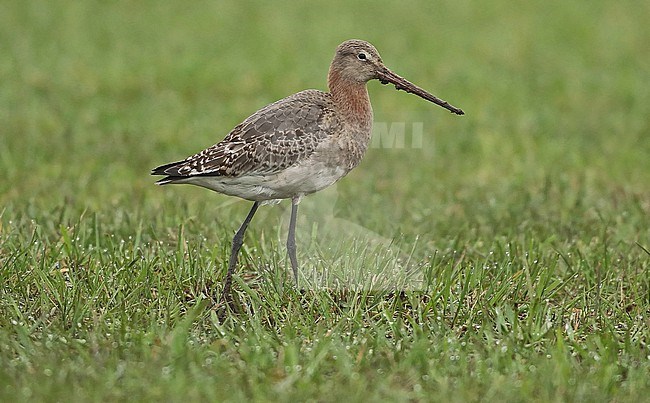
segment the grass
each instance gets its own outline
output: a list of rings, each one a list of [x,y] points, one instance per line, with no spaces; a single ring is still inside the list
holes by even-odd
[[[5,2],[0,20],[0,231],[0,401],[222,400],[571,401],[649,401],[650,375],[650,94],[647,90],[650,6],[637,2],[566,2],[554,1],[513,6],[506,2],[316,2],[307,4],[252,2]],[[305,277],[336,273],[379,274],[403,264],[421,276],[417,288],[331,290],[315,287],[301,292],[293,286],[284,249],[288,204],[262,208],[249,228],[234,288],[244,311],[219,325],[212,300],[220,291],[232,234],[243,219],[250,204],[190,187],[155,188],[147,172],[154,166],[186,156],[217,141],[239,121],[263,105],[304,88],[324,88],[328,64],[337,44],[354,36],[372,41],[392,69],[467,111],[462,119],[411,96],[369,83],[377,124],[421,122],[423,130],[422,148],[371,148],[360,167],[330,190],[303,199],[298,224],[299,255]]]

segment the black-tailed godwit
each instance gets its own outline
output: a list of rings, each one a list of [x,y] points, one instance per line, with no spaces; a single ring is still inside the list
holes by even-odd
[[[367,81],[377,79],[383,84],[391,83],[398,89],[414,94],[462,116],[463,111],[436,97],[389,70],[383,63],[378,51],[370,43],[360,40],[348,40],[337,47],[328,75],[329,92],[305,90],[275,102],[259,110],[235,127],[222,141],[184,160],[160,166],[152,170],[152,175],[167,175],[156,184],[193,184],[224,194],[238,197],[255,202],[250,211],[234,237],[221,300],[229,302],[232,278],[246,229],[261,203],[290,199],[292,204],[287,243],[287,249],[295,280],[297,281],[298,269],[296,254],[295,232],[298,203],[303,196],[316,192],[335,183],[358,165],[368,147],[372,130],[373,114],[366,86]]]

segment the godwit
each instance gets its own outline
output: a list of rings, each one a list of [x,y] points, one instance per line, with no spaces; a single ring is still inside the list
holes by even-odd
[[[172,184],[193,184],[224,194],[238,197],[255,202],[250,211],[234,237],[222,297],[222,301],[229,301],[232,278],[246,229],[261,203],[274,202],[291,198],[292,206],[286,247],[296,283],[299,268],[296,256],[295,230],[298,204],[302,196],[316,192],[336,182],[358,165],[366,150],[371,136],[373,115],[366,86],[367,81],[377,79],[383,84],[393,83],[397,90],[404,90],[443,107],[456,114],[463,115],[463,111],[436,97],[389,70],[383,63],[378,51],[370,43],[360,40],[347,40],[337,47],[328,75],[329,92],[305,90],[275,102],[259,110],[239,124],[220,142],[184,160],[160,166],[152,170],[152,175],[168,175],[155,183],[159,185]]]

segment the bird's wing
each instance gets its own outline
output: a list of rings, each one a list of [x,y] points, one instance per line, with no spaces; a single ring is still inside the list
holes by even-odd
[[[308,157],[327,136],[340,127],[340,123],[333,111],[327,94],[314,90],[306,90],[275,102],[258,111],[236,127],[220,142],[184,160],[155,168],[151,173],[157,175],[168,175],[172,177],[209,176],[227,176],[234,177],[247,174],[257,174],[261,175],[281,171],[292,165],[301,159]]]

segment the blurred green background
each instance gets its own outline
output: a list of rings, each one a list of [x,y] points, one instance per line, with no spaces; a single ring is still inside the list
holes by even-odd
[[[423,208],[413,197],[434,205],[448,202],[445,193],[488,192],[504,203],[504,188],[551,182],[579,182],[601,196],[617,187],[647,195],[650,181],[648,127],[648,24],[649,6],[642,2],[530,3],[511,6],[505,2],[308,3],[258,2],[29,2],[5,2],[0,18],[2,57],[1,118],[2,144],[0,155],[2,204],[51,208],[66,201],[69,206],[103,209],[124,206],[147,209],[158,207],[165,194],[180,191],[152,187],[147,170],[158,164],[185,157],[221,139],[238,122],[267,103],[306,88],[325,89],[327,69],[335,47],[346,38],[363,38],[375,44],[390,68],[466,110],[467,116],[458,119],[416,98],[369,83],[376,121],[423,122],[427,139],[422,150],[372,150],[358,171],[340,184],[346,197],[365,198],[374,210],[384,210],[390,222],[404,214],[384,208],[396,203],[412,213]],[[210,203],[218,203],[225,198],[185,189]],[[424,197],[417,196],[423,186],[434,192]],[[351,192],[351,188],[374,192]]]
[[[140,398],[250,398],[305,399],[326,397],[420,399],[453,395],[458,401],[488,398],[518,400],[647,399],[650,219],[650,3],[635,1],[514,2],[502,1],[335,1],[5,1],[0,6],[0,259],[2,278],[0,380],[6,397],[65,399],[72,390],[77,400]],[[323,210],[395,242],[420,265],[457,274],[439,277],[442,291],[420,314],[427,330],[419,334],[406,325],[399,347],[387,344],[381,329],[396,329],[391,314],[361,321],[355,307],[317,323],[306,313],[283,316],[286,305],[300,312],[301,296],[277,296],[277,311],[265,307],[250,289],[242,297],[275,319],[235,317],[234,328],[220,328],[202,308],[194,289],[217,290],[231,237],[250,204],[193,187],[156,187],[148,171],[155,166],[183,158],[222,139],[233,126],[266,104],[306,88],[326,89],[327,70],[337,44],[354,37],[374,43],[389,68],[467,112],[460,118],[413,96],[370,82],[369,89],[377,123],[423,123],[423,148],[370,148],[362,164],[332,189],[303,199],[298,227],[309,238]],[[261,210],[246,237],[251,252],[239,270],[247,274],[285,266],[282,229],[288,219],[287,204]],[[362,248],[335,237],[336,249],[317,262],[327,268],[346,247],[353,256]],[[375,356],[366,360],[356,342],[336,339],[339,330],[353,340],[373,340]],[[518,269],[529,264],[554,286],[539,294],[531,292],[540,279]],[[230,381],[223,393],[200,381],[203,372]],[[520,322],[522,337],[499,333],[499,321]],[[299,236],[299,259],[306,262],[320,257]],[[174,365],[198,370],[175,372],[175,382],[163,383],[158,376]],[[323,366],[308,374],[292,372],[293,364],[315,362]],[[184,325],[195,336],[185,350],[176,349]],[[221,366],[215,373],[205,370],[205,354]],[[72,349],[59,338],[90,340]],[[460,368],[448,360],[460,351],[466,365]],[[464,303],[465,292],[476,293],[473,305]],[[363,334],[369,320],[379,336]],[[76,281],[65,276],[84,266]]]

